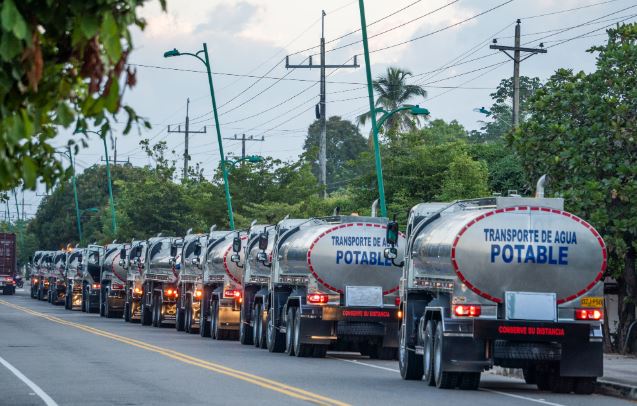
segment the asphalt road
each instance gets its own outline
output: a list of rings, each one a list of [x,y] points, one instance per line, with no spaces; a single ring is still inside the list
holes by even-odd
[[[234,342],[217,341],[176,331],[173,327],[159,329],[126,323],[122,320],[101,318],[97,315],[68,311],[60,307],[31,299],[26,290],[19,290],[15,296],[0,296],[0,405],[212,405],[246,405],[317,404],[340,405],[452,405],[491,406],[495,404],[518,405],[621,405],[634,403],[614,398],[599,396],[561,395],[540,391],[516,379],[484,373],[480,391],[440,390],[426,386],[423,382],[403,381],[398,374],[396,362],[371,360],[357,355],[342,353],[329,353],[327,359],[301,359],[280,354],[273,354]]]

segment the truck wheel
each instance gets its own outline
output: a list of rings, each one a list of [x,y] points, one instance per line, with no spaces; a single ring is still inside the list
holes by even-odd
[[[129,322],[131,321],[130,306],[129,302],[125,302],[124,309],[124,320],[125,322]]]
[[[211,328],[211,337],[214,339],[220,339],[217,337],[218,329],[217,323],[218,307],[218,302],[215,300],[213,300],[211,308],[211,316],[210,314],[211,320],[210,324]]]
[[[596,384],[596,377],[585,377],[581,378],[576,378],[574,386],[574,393],[578,394],[582,394],[589,395],[594,393]]]
[[[435,325],[433,320],[428,320],[426,324],[425,330],[423,336],[423,355],[422,359],[423,367],[423,377],[426,383],[430,386],[435,386],[435,381],[433,371],[433,349],[434,337]]]
[[[293,313],[293,322],[294,336],[293,338],[294,352],[297,357],[310,357],[314,356],[314,349],[315,345],[301,343],[302,339],[301,333],[302,327],[301,313],[300,309],[296,309]]]
[[[271,307],[268,311],[267,320],[266,319],[267,324],[266,337],[267,347],[269,352],[280,353],[284,351],[285,347],[285,343],[281,333],[278,331],[274,325],[274,319],[273,310]]]
[[[208,309],[206,301],[202,298],[200,308],[200,330],[199,332],[201,337],[211,337],[211,332],[210,325],[207,321],[207,313]]]
[[[458,384],[458,373],[444,371],[443,366],[444,358],[445,354],[443,352],[443,330],[441,322],[437,322],[434,339],[434,357],[433,359],[435,383],[437,388],[444,389],[454,389]]]
[[[185,314],[184,310],[179,307],[179,304],[177,304],[178,308],[177,307],[176,317],[176,321],[175,326],[177,331],[184,331],[185,329]]]
[[[564,394],[572,392],[574,389],[574,378],[568,377],[564,377],[560,376],[558,372],[551,375],[550,380],[551,392]]]
[[[327,353],[328,345],[313,345],[313,352],[312,357],[315,358],[325,358],[325,357]]]
[[[64,304],[64,308],[67,310],[72,310],[71,297],[68,292],[68,288],[65,297]]]
[[[399,354],[399,366],[401,377],[405,380],[418,380],[422,379],[423,373],[423,362],[422,357],[417,354],[413,351],[409,351],[407,347],[405,326],[401,325],[400,333]]]
[[[141,310],[140,319],[140,323],[141,325],[146,326],[151,325],[152,321],[152,313],[151,309],[147,308],[149,307],[142,302],[144,301],[140,301]]]
[[[253,323],[253,343],[256,348],[263,348],[261,344],[262,328],[262,315],[261,304],[257,303],[253,308],[253,313],[252,317]]]
[[[459,389],[466,390],[478,390],[480,382],[481,374],[480,372],[469,372],[467,373],[461,373],[459,379],[458,385]]]
[[[194,332],[193,330],[192,323],[193,325],[192,316],[193,318],[192,309],[192,304],[188,303],[187,302],[185,312],[184,329],[187,333],[191,334]]]
[[[242,345],[252,345],[254,341],[253,340],[253,327],[248,324],[245,320],[245,315],[246,311],[250,311],[244,306],[242,306],[240,316],[240,325],[239,340]]]
[[[536,384],[537,382],[537,373],[535,367],[536,366],[530,366],[522,369],[524,379],[526,384]]]
[[[286,326],[286,338],[285,353],[291,356],[295,355],[295,349],[296,345],[295,336],[297,336],[297,331],[295,327],[296,322],[295,317],[297,312],[296,312],[294,307],[289,307],[287,311]]]
[[[105,317],[106,313],[104,298],[102,293],[102,289],[100,289],[99,302],[99,313],[100,317]]]

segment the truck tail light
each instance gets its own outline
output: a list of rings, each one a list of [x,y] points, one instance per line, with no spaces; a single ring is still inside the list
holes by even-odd
[[[91,287],[93,288],[91,289],[100,289],[100,284],[98,283],[93,283]]]
[[[38,283],[38,279],[36,278],[34,278],[33,281],[33,283]]]
[[[178,297],[178,290],[176,289],[172,289],[168,288],[170,289],[165,290],[165,295],[168,297]]]
[[[312,304],[324,304],[328,303],[330,297],[326,294],[320,293],[313,293],[307,295],[307,301]]]
[[[454,305],[453,310],[454,314],[458,317],[477,317],[481,315],[481,306],[477,305]]]
[[[6,276],[5,279],[7,281],[13,281],[13,278],[10,276]]]
[[[224,297],[227,298],[241,299],[242,293],[241,295],[241,291],[236,289],[225,289],[224,292]]]
[[[603,315],[601,311],[596,309],[576,309],[575,312],[575,319],[578,320],[601,320]]]
[[[200,290],[196,290],[195,293],[195,297],[199,299],[203,296],[203,292]]]

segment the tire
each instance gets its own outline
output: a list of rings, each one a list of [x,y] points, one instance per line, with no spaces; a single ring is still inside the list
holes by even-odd
[[[576,378],[574,385],[574,393],[578,394],[589,395],[594,393],[596,385],[596,377],[584,377],[582,378]]]
[[[436,387],[440,389],[453,389],[458,385],[459,375],[458,373],[444,371],[443,366],[444,355],[443,350],[443,330],[441,322],[437,322],[434,338],[434,356],[433,360],[434,368],[433,367]]]
[[[207,312],[209,311],[206,300],[202,298],[200,308],[200,330],[199,332],[201,337],[211,337],[211,332],[210,325],[207,321]]]
[[[213,300],[211,312],[211,336],[213,339],[220,340],[224,339],[223,335],[222,330],[219,329],[218,320],[218,300]]]
[[[193,333],[192,322],[192,305],[191,305],[188,300],[186,306],[184,313],[184,331],[188,333],[188,334],[192,334]]]
[[[274,324],[273,314],[273,310],[271,307],[268,311],[267,319],[266,320],[267,324],[266,337],[267,347],[269,352],[280,353],[284,351],[285,347],[285,343],[283,335],[277,330]]]
[[[407,347],[405,325],[401,325],[400,334],[400,339],[398,352],[399,358],[399,366],[401,377],[405,380],[420,380],[423,376],[423,360],[421,356],[415,353],[415,351],[409,351]]]
[[[121,315],[119,314],[121,313],[115,312],[110,308],[110,307],[108,298],[107,297],[105,305],[106,309],[106,317],[109,318],[116,318]]]
[[[550,375],[548,371],[542,371],[536,370],[536,378],[535,376],[536,384],[537,386],[540,391],[546,391],[550,390]]]
[[[287,309],[286,324],[286,332],[285,349],[285,353],[290,356],[295,356],[295,348],[296,344],[295,337],[297,333],[295,326],[296,322],[295,318],[297,313],[296,309],[294,307],[290,307]]]
[[[478,390],[480,382],[481,374],[480,372],[468,372],[466,373],[461,373],[459,377],[458,385],[459,389],[466,390]]]
[[[99,302],[99,311],[100,317],[105,317],[106,315],[106,307],[103,292],[103,288],[100,289]],[[90,299],[89,302],[90,304]]]
[[[262,338],[262,315],[261,304],[257,303],[253,308],[253,318],[252,316],[253,324],[253,345],[257,348],[263,348],[261,344]]]
[[[423,367],[423,377],[426,383],[430,386],[435,386],[435,381],[433,371],[433,347],[434,339],[435,325],[433,320],[428,320],[426,324],[425,329],[423,336],[423,355],[422,359]]]
[[[185,331],[185,310],[178,308],[176,314],[176,318],[175,327],[177,331]]]
[[[565,377],[559,376],[559,373],[555,373],[551,375],[550,381],[551,391],[555,393],[566,394],[572,392],[574,388],[575,379],[570,377]]]
[[[140,319],[140,324],[144,326],[148,326],[152,324],[152,310],[148,308],[148,306],[144,305],[143,301],[144,300],[140,301],[141,310]]]
[[[325,357],[327,353],[328,345],[314,345],[313,348],[313,352],[312,357],[315,358],[325,358]]]
[[[242,305],[240,316],[240,321],[239,342],[243,345],[252,345],[254,342],[253,331],[253,327],[248,324],[245,320],[245,314],[249,309]]]
[[[293,323],[294,335],[293,340],[294,348],[294,352],[297,357],[313,357],[315,356],[314,352],[316,345],[302,343],[301,331],[302,323],[301,317],[301,313],[298,309],[293,313],[294,319]]]
[[[131,313],[130,304],[129,302],[125,302],[124,311],[124,321],[127,322],[131,322]]]
[[[529,366],[531,367],[523,368],[522,370],[524,379],[526,384],[537,384],[537,374],[536,370],[534,366]]]
[[[64,308],[67,310],[72,310],[72,288],[69,289],[67,286],[64,303]]]

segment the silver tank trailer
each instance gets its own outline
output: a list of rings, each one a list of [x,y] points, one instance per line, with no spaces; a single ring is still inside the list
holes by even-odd
[[[240,287],[242,282],[243,276],[244,248],[248,238],[246,232],[240,232],[240,236],[242,243],[242,248],[239,254],[240,258],[238,263],[232,262],[233,250],[233,243],[234,239],[237,235],[236,231],[227,232],[208,248],[204,267],[204,274],[208,281],[213,280],[217,282],[223,282],[225,286]]]
[[[148,240],[133,240],[128,246],[125,262],[126,276],[126,288],[124,308],[124,320],[127,322],[136,322],[140,320],[141,314],[141,308],[140,304],[142,295],[142,277],[148,244]]]
[[[267,264],[272,262],[272,252],[275,236],[274,225],[260,225],[258,224],[251,227],[249,234],[249,238],[246,247],[245,263],[243,284],[256,283],[263,283],[267,284],[269,280],[271,272],[271,268]],[[268,246],[265,251],[267,262],[258,261],[258,254],[262,252],[259,246],[259,237],[264,231],[268,236]]]
[[[190,234],[185,236],[182,251],[180,257],[179,282],[196,282],[202,279],[203,272],[203,267],[201,263],[201,259],[206,246],[207,234]],[[195,255],[196,246],[201,246],[201,252],[199,256]]]
[[[563,200],[547,198],[497,197],[456,202],[452,204],[428,203],[417,205],[411,211],[407,226],[408,240],[407,257],[403,268],[405,284],[401,297],[404,314],[400,337],[400,372],[404,379],[419,379],[423,376],[440,388],[477,389],[481,372],[495,365],[511,368],[522,368],[527,383],[536,383],[540,389],[562,392],[592,393],[595,377],[602,374],[602,325],[603,288],[601,280],[606,267],[606,254],[604,242],[598,232],[587,222],[563,210]],[[422,360],[435,359],[431,364]]]
[[[74,305],[78,307],[81,303],[81,295],[72,295],[73,289],[77,286],[81,286],[82,278],[82,268],[84,248],[74,248],[67,252],[66,255],[64,267],[64,276],[60,278],[57,285],[64,288],[64,292],[58,291],[58,299],[63,300],[66,309],[71,310]],[[65,280],[65,284],[63,286],[59,284],[61,280]],[[57,304],[56,297],[54,299]]]
[[[64,295],[66,291],[66,276],[67,258],[70,253],[65,250],[61,250],[56,252],[53,258],[53,267],[49,275],[49,280],[48,303],[57,304],[62,300],[64,300]]]
[[[174,263],[171,254],[171,247],[176,238],[170,237],[154,237],[149,239],[144,264],[144,271],[142,277],[144,281],[148,280],[163,281],[161,282],[175,283],[177,279],[177,275],[174,269]]]

